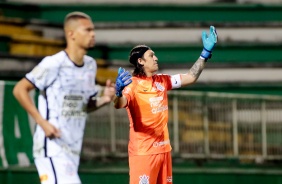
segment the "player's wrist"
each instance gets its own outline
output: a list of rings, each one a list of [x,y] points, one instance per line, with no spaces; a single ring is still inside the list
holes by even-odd
[[[118,97],[122,97],[122,92],[121,91],[117,91],[115,95]]]
[[[211,51],[206,49],[207,48],[203,48],[202,52],[201,52],[200,56],[206,59],[210,58],[211,56],[212,51],[211,53]]]
[[[200,58],[205,60],[206,61],[212,57],[212,51],[206,50],[208,49],[203,48],[203,49],[200,55]]]
[[[45,126],[43,125],[46,124],[46,120],[40,115],[37,115],[39,116],[34,117],[36,123],[41,126]]]

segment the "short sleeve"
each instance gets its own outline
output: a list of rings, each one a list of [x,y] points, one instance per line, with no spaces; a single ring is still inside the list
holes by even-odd
[[[171,90],[172,89],[172,85],[171,76],[166,74],[159,74],[155,75],[156,77],[156,79],[154,80],[161,82],[165,87],[167,91]]]
[[[46,57],[36,66],[35,66],[31,72],[27,73],[25,77],[32,83],[40,90],[44,90],[45,89],[55,81],[58,75],[60,63],[56,60],[50,56],[47,57]]]

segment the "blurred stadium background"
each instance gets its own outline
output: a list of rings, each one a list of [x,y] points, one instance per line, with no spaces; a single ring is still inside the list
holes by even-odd
[[[0,184],[20,184],[40,183],[32,159],[32,133],[34,129],[34,122],[12,97],[13,84],[18,80],[46,55],[53,54],[64,48],[65,43],[62,28],[63,17],[70,11],[83,11],[92,17],[96,27],[96,36],[97,46],[88,53],[97,60],[99,66],[97,82],[102,88],[107,78],[115,80],[117,68],[121,66],[132,69],[127,60],[130,49],[136,44],[149,44],[159,58],[160,72],[172,74],[186,72],[198,57],[202,49],[201,30],[208,31],[209,25],[214,25],[217,29],[219,40],[211,60],[195,85],[179,90],[172,91],[169,95],[170,101],[170,117],[169,122],[173,154],[174,183],[215,184],[227,183],[256,184],[282,184],[282,56],[281,52],[282,40],[282,0],[141,0],[135,1],[125,0],[0,0],[0,174]],[[88,120],[81,159],[80,175],[84,184],[101,183],[128,183],[127,147],[128,135],[128,119],[124,110],[116,110],[110,105],[91,114]],[[33,94],[35,102],[38,91]]]

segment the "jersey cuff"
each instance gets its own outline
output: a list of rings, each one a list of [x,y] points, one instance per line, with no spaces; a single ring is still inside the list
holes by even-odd
[[[28,80],[36,89],[41,90],[41,89],[36,86],[35,83],[34,83],[26,76],[23,77]]]

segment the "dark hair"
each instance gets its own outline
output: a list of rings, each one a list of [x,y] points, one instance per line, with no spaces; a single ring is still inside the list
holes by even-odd
[[[145,45],[138,45],[134,47],[130,52],[129,58],[129,62],[134,65],[135,68],[133,72],[133,76],[145,76],[145,71],[144,73],[143,65],[139,64],[138,60],[139,58],[143,58],[144,53],[148,50],[151,50],[151,48]]]

